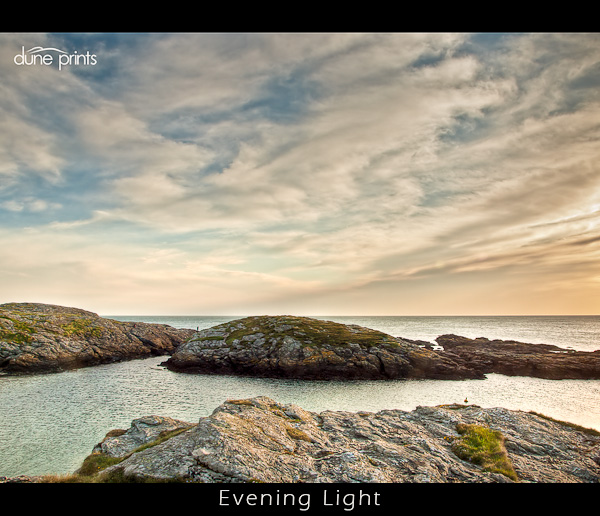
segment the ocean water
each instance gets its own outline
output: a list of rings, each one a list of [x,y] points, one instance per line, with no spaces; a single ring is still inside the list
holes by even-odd
[[[58,373],[17,377],[0,376],[0,476],[72,473],[110,429],[128,428],[133,419],[151,414],[162,415],[193,422],[209,414],[226,399],[265,395],[284,403],[295,403],[309,410],[377,411],[384,409],[414,410],[417,406],[467,402],[485,407],[503,406],[509,409],[540,412],[552,417],[600,430],[600,380],[549,380],[491,375],[484,380],[445,381],[434,380],[352,381],[308,381],[179,374],[159,366],[167,357],[149,358]],[[600,316],[549,317],[321,317],[348,324],[359,324],[401,337],[432,341],[439,335],[453,333],[473,338],[484,337],[553,344],[568,348],[589,351],[600,349]],[[163,323],[182,328],[202,329],[231,320],[237,317],[195,316],[114,316],[113,319]]]
[[[550,344],[585,351],[593,351],[600,348],[600,316],[319,316],[314,318],[329,320],[346,324],[356,324],[381,331],[394,336],[433,342],[438,336],[446,334],[455,334],[470,338],[485,337],[491,339],[514,340],[522,342]],[[108,315],[104,317],[125,321],[136,321],[168,324],[177,328],[205,329],[243,316],[112,316]]]

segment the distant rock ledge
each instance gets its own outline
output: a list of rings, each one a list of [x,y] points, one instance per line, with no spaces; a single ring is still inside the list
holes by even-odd
[[[183,342],[196,332],[186,329],[176,329],[167,325],[136,322],[124,322],[103,318],[94,313],[80,309],[39,303],[9,303],[0,305],[0,373],[12,374],[54,372],[115,362],[131,359],[170,354]]]
[[[73,476],[62,481],[136,482],[273,483],[503,483],[514,482],[537,483],[600,483],[600,432],[581,428],[537,414],[498,408],[458,405],[419,407],[412,411],[384,410],[376,413],[331,411],[311,412],[293,404],[281,404],[265,396],[250,399],[228,400],[196,424],[150,415],[133,421],[130,429],[110,431]],[[479,447],[479,441],[471,442],[472,435],[486,435],[495,447]],[[17,477],[3,482],[44,482],[44,478]]]
[[[443,349],[445,355],[483,375],[491,373],[495,373],[510,376],[523,376],[557,380],[562,379],[600,379],[600,350],[589,352],[570,350],[547,344],[531,344],[514,341],[492,340],[485,338],[470,339],[454,335],[442,335],[435,340]]]

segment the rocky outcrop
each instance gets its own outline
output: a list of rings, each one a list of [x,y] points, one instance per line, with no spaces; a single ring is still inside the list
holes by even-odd
[[[116,429],[108,433],[103,441],[97,444],[93,449],[93,453],[102,453],[110,457],[125,457],[139,447],[152,442],[167,433],[192,427],[194,424],[166,417],[153,415],[143,417],[132,421],[130,428],[126,430]]]
[[[530,376],[551,379],[600,379],[600,350],[592,352],[575,351],[544,344],[530,344],[513,341],[489,340],[485,338],[471,339],[454,335],[443,335],[435,339],[438,345],[391,336],[373,329],[302,317],[282,316],[272,317],[264,316],[240,319],[201,331],[180,347],[164,365],[174,371],[191,373],[247,375],[268,377],[314,379],[388,379],[411,378],[446,379],[484,379],[486,374],[496,373],[514,376]]]
[[[150,356],[171,354],[175,348],[194,334],[194,330],[176,329],[167,325],[128,322],[124,322],[103,318],[94,313],[79,309],[53,305],[33,303],[10,303],[0,305],[0,373],[28,373],[51,372]]]
[[[454,335],[442,335],[435,340],[444,349],[444,353],[458,362],[466,365],[481,374],[496,373],[511,376],[525,376],[549,379],[600,379],[600,350],[589,352],[570,350],[547,344],[530,344],[513,341],[491,340],[484,338],[471,339]]]
[[[424,348],[410,341],[393,337],[378,331],[354,325],[347,325],[304,317],[282,316],[264,316],[243,318],[200,331],[184,344],[180,346],[164,364],[169,369],[177,372],[245,375],[284,378],[319,379],[378,379],[411,378],[450,379],[483,378],[479,373],[448,357]]]
[[[314,413],[292,404],[283,405],[263,396],[252,399],[231,400],[221,405],[209,416],[175,436],[151,447],[129,453],[125,459],[101,472],[100,479],[120,478],[124,480],[168,480],[204,482],[395,482],[421,483],[572,482],[600,482],[600,434],[573,427],[536,414],[497,408],[457,405],[418,408],[413,411],[387,410],[375,413],[326,411]],[[500,438],[501,448],[512,471],[510,475],[476,463],[459,451],[463,442],[463,431],[465,427],[489,429]],[[107,437],[103,443],[105,449],[130,449],[126,434]]]
[[[555,346],[444,335],[436,339],[438,345],[396,337],[368,328],[303,317],[283,316],[247,317],[197,332],[190,329],[177,329],[167,325],[111,320],[82,309],[35,303],[10,303],[0,305],[0,374],[52,372],[158,355],[173,355],[163,364],[174,372],[247,375],[280,378],[321,379],[384,379],[415,378],[442,379],[482,379],[489,373],[559,379],[600,379],[600,351],[590,352],[567,350]]]

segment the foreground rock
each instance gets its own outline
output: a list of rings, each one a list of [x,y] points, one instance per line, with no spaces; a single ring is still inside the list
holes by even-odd
[[[172,371],[195,373],[232,374],[285,378],[320,379],[377,379],[410,378],[452,379],[480,378],[484,376],[455,360],[422,347],[408,340],[396,338],[378,331],[354,325],[347,325],[304,317],[281,316],[244,318],[203,330],[177,349],[164,365]]]
[[[443,347],[445,354],[449,355],[458,362],[464,364],[481,374],[496,373],[511,376],[525,376],[549,379],[600,379],[600,350],[588,352],[569,350],[548,344],[530,344],[513,341],[491,340],[484,338],[471,339],[454,335],[444,335],[437,338],[436,342]]]
[[[171,354],[177,346],[192,336],[196,332],[185,329],[176,329],[167,325],[115,321],[84,310],[53,305],[30,303],[10,303],[0,305],[0,371],[4,373],[26,373],[51,372],[150,356]]]
[[[100,479],[119,478],[124,481],[165,480],[208,482],[429,482],[443,483],[498,482],[600,482],[600,436],[534,414],[497,408],[484,409],[477,406],[459,406],[418,407],[415,411],[385,410],[377,413],[324,411],[320,413],[309,412],[295,405],[283,405],[265,397],[252,399],[228,401],[190,428],[155,446],[138,451],[132,450],[127,434],[107,437],[103,442],[103,449],[129,453],[125,459],[101,472]],[[504,451],[516,477],[487,470],[470,461],[458,458],[457,447],[465,424],[496,430],[504,441]]]
[[[139,447],[155,441],[166,433],[189,428],[195,426],[194,424],[166,417],[158,416],[147,416],[132,421],[131,427],[127,430],[116,429],[108,433],[103,441],[97,444],[94,448],[93,453],[102,453],[111,457],[125,457]]]

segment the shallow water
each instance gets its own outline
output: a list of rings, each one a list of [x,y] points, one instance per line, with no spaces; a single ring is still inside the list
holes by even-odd
[[[485,407],[501,406],[512,409],[541,412],[549,416],[600,430],[600,380],[549,380],[491,375],[485,380],[444,381],[434,380],[360,381],[305,381],[180,374],[169,371],[159,365],[166,357],[144,359],[53,374],[0,378],[0,475],[66,473],[74,471],[108,431],[114,428],[128,428],[133,419],[150,414],[162,415],[193,422],[209,414],[226,399],[265,395],[284,403],[295,403],[309,410],[375,411],[385,409],[413,410],[416,406],[467,402]],[[592,351],[599,335],[600,318],[510,318],[438,318],[338,318],[332,320],[360,324],[408,338],[430,340],[443,333],[455,333],[469,337],[509,338],[523,341],[549,343]],[[131,320],[162,322],[179,327],[208,327],[235,317],[186,317],[152,318],[132,317]]]

